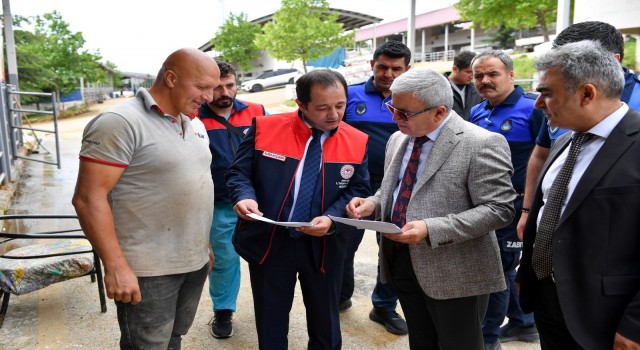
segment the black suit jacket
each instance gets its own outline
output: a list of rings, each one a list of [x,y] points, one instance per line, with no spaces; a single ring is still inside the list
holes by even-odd
[[[569,332],[584,349],[612,349],[615,332],[640,343],[640,113],[630,109],[609,136],[581,178],[561,217],[552,239],[553,265],[560,304]],[[536,219],[543,203],[540,184],[550,165],[570,142],[570,132],[557,139],[539,179],[524,234],[524,244],[520,270],[521,293],[520,300],[522,308],[527,312],[533,311],[536,301],[537,279],[530,264],[536,235]]]
[[[465,103],[463,108],[462,98],[452,86],[454,102],[452,109],[460,116],[465,120],[469,120],[470,111],[473,106],[479,103],[483,100],[481,96],[478,93],[473,83],[471,83],[466,85],[465,92],[464,91],[465,99]]]

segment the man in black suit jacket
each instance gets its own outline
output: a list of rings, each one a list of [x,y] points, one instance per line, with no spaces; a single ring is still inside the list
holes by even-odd
[[[478,93],[473,83],[473,74],[471,62],[476,55],[474,52],[467,51],[463,51],[454,57],[454,63],[451,72],[444,74],[448,79],[452,89],[454,101],[452,109],[465,120],[469,120],[470,112],[471,108],[478,103],[482,102],[483,98]]]
[[[550,126],[571,129],[555,142],[537,185],[524,233],[524,246],[520,270],[521,306],[527,313],[533,310],[543,349],[640,349],[640,223],[640,121],[640,114],[619,100],[624,84],[621,67],[612,54],[593,41],[583,41],[563,46],[542,56],[535,64],[541,74],[537,90],[541,93],[536,102],[536,108],[542,108],[548,118]],[[582,138],[581,133],[589,133],[579,150],[572,171],[567,169],[575,152],[570,144]],[[561,185],[567,173],[571,181]]]

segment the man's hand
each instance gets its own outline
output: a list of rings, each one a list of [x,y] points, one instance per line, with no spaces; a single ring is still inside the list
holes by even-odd
[[[399,234],[391,234],[385,233],[384,236],[389,239],[393,240],[400,243],[412,244],[416,244],[428,237],[428,229],[426,223],[422,220],[415,220],[417,221],[412,221],[406,224],[402,229],[403,232]]]
[[[640,350],[640,343],[634,342],[634,341],[623,336],[618,333],[616,333],[614,339],[614,343],[613,350]]]
[[[138,304],[141,300],[141,294],[138,282],[138,278],[128,265],[117,268],[109,268],[105,267],[105,271],[104,280],[107,297],[116,301],[120,301],[124,303],[130,303],[133,305]]]
[[[373,201],[358,197],[354,197],[346,206],[346,212],[349,218],[354,219],[358,219],[372,215],[375,210],[375,204]]]
[[[253,213],[263,217],[263,213],[258,210],[258,204],[255,200],[251,199],[245,199],[237,202],[233,208],[237,216],[243,219],[248,220],[255,220],[247,216],[247,214]]]
[[[331,219],[327,216],[319,216],[311,220],[312,226],[307,226],[298,228],[297,231],[310,235],[319,237],[325,235],[331,227],[333,223]]]
[[[526,222],[528,217],[528,213],[523,212],[522,211],[521,216],[517,225],[517,235],[520,241],[521,241],[525,240],[523,238],[524,229],[526,225]]]

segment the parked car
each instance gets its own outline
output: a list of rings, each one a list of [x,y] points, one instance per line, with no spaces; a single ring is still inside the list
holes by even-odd
[[[293,84],[295,81],[301,74],[298,70],[293,68],[291,69],[280,69],[263,73],[255,79],[246,81],[241,84],[241,89],[248,92],[257,92],[265,90],[263,89],[289,84]]]

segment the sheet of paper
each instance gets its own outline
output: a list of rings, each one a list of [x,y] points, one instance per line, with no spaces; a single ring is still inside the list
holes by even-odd
[[[329,216],[333,221],[342,223],[348,225],[353,226],[360,229],[367,229],[379,232],[386,233],[402,233],[402,230],[394,224],[386,222],[374,221],[369,220],[353,219],[342,218],[329,215]]]
[[[253,213],[251,213],[246,215],[254,219],[276,225],[288,227],[299,227],[314,226],[309,222],[278,222]]]

